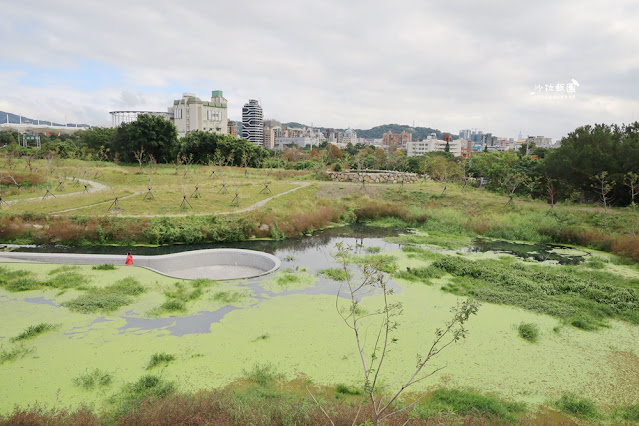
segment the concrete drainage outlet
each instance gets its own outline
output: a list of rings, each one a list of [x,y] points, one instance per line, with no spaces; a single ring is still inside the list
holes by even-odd
[[[258,251],[238,249],[207,249],[163,255],[151,256],[134,255],[134,265],[146,268],[167,276],[183,279],[194,279],[203,278],[215,280],[223,280],[249,278],[264,275],[279,269],[281,262],[278,258],[270,254]],[[85,264],[89,265],[110,263],[116,265],[124,265],[126,255],[109,255],[52,253],[0,252],[0,262],[50,263],[61,264]]]

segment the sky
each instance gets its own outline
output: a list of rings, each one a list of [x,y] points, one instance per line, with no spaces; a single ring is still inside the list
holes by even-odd
[[[28,0],[5,2],[0,7],[0,110],[43,120],[111,125],[110,110],[165,110],[186,91],[208,100],[212,90],[223,90],[230,119],[241,120],[241,107],[250,99],[259,99],[267,118],[338,128],[364,128],[391,123],[430,127],[456,134],[461,129],[477,129],[503,137],[538,135],[559,139],[581,125],[600,123],[628,123],[639,118],[639,1],[542,0],[532,1],[464,0],[430,1],[421,0],[221,1],[217,0],[149,1]]]

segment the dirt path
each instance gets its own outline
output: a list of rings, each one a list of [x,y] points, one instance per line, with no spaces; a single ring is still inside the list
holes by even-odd
[[[76,179],[83,184],[92,186],[90,193],[102,192],[110,188],[106,185],[85,179],[80,179]],[[31,198],[23,199],[7,201],[6,203],[9,205],[30,201],[42,200],[43,197],[35,197]],[[56,195],[54,193],[55,198],[59,198],[80,195],[86,192],[81,191],[79,192],[75,192]],[[66,179],[72,179],[71,177]]]

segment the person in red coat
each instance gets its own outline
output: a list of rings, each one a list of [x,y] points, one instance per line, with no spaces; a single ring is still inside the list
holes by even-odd
[[[125,263],[127,265],[132,265],[133,263],[133,258],[131,253],[129,252],[128,251]]]

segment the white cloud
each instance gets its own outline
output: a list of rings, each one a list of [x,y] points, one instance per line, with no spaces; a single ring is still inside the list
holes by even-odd
[[[224,90],[231,118],[239,119],[241,107],[249,98],[260,98],[268,117],[335,127],[367,127],[392,122],[434,127],[454,132],[462,128],[479,128],[504,136],[515,137],[521,128],[530,133],[559,137],[580,125],[601,121],[628,121],[632,110],[639,116],[639,88],[635,78],[639,73],[639,32],[635,31],[639,8],[632,0],[616,2],[563,0],[559,1],[516,2],[455,0],[445,2],[360,0],[350,1],[295,2],[291,0],[252,2],[245,0],[230,2],[113,1],[103,2],[32,0],[4,5],[0,22],[0,56],[5,69],[0,74],[0,105],[2,109],[44,118],[62,114],[98,124],[109,122],[108,110],[129,108],[163,110],[186,90],[205,98],[212,89]],[[575,100],[552,104],[532,102],[528,95],[535,84],[557,84],[573,78],[583,83]],[[115,81],[96,81],[95,86],[77,84],[79,70],[84,62],[102,64]],[[32,69],[57,70],[44,87],[16,71],[25,64]]]

